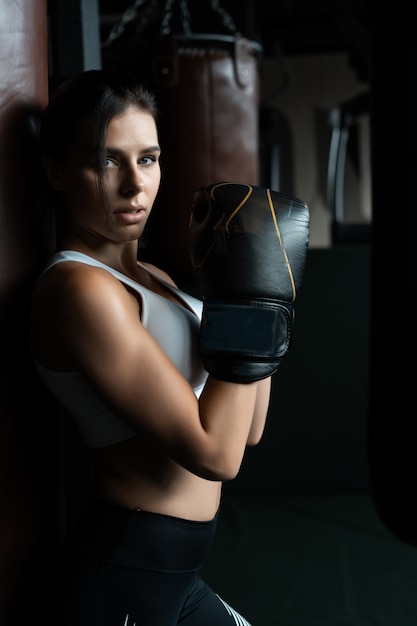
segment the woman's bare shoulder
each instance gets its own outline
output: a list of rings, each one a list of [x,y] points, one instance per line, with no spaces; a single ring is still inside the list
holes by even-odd
[[[119,280],[103,268],[74,263],[63,263],[53,267],[42,276],[34,292],[32,310],[32,322],[34,350],[41,361],[49,364],[52,368],[74,369],[74,363],[85,362],[90,354],[92,362],[100,344],[103,349],[106,344],[122,342],[122,332],[137,333],[140,328],[140,303],[122,284]]]
[[[69,261],[64,263],[60,263],[50,268],[38,281],[34,291],[34,298],[46,301],[52,300],[61,310],[70,304],[85,305],[94,309],[99,305],[100,301],[108,299],[118,293],[123,296],[127,293],[118,279],[103,268],[76,262]]]

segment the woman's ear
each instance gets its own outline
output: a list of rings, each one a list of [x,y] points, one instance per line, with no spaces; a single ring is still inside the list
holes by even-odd
[[[48,182],[52,188],[56,191],[62,191],[64,188],[64,182],[61,170],[61,166],[58,162],[46,155],[42,156],[42,163],[45,173]]]

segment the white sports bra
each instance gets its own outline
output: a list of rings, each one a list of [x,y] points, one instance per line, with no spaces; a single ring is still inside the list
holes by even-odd
[[[165,281],[156,274],[138,262],[148,272],[184,302],[183,306],[155,293],[110,267],[85,254],[70,250],[66,250],[53,255],[44,269],[43,273],[55,264],[66,261],[76,261],[105,269],[119,280],[139,293],[142,301],[142,324],[158,343],[166,354],[189,382],[198,398],[208,377],[197,350],[202,307],[202,302]],[[137,434],[131,428],[110,411],[93,390],[81,372],[60,372],[47,369],[35,360],[35,364],[42,380],[71,415],[77,424],[84,444],[88,447],[101,447],[119,442]]]

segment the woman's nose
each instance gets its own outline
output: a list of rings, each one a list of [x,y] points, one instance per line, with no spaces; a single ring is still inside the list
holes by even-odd
[[[144,183],[143,178],[139,169],[136,165],[128,168],[128,170],[122,184],[122,189],[124,194],[129,195],[134,195],[142,190]]]

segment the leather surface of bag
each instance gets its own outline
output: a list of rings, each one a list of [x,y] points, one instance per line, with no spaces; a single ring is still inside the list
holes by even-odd
[[[152,75],[160,112],[159,126],[162,151],[161,161],[162,175],[161,186],[149,224],[147,258],[165,269],[180,283],[192,279],[193,275],[187,244],[187,232],[193,195],[197,188],[219,179],[248,184],[258,184],[259,138],[258,124],[259,92],[258,68],[260,45],[241,36],[203,35],[169,35],[161,38],[153,54]]]
[[[27,0],[23,2],[0,1],[0,234],[0,317],[1,339],[0,368],[0,621],[1,625],[23,623],[37,619],[34,614],[32,598],[26,589],[22,591],[23,583],[27,576],[28,564],[40,539],[41,519],[44,485],[39,483],[40,469],[46,458],[45,449],[47,442],[42,437],[48,417],[47,405],[38,404],[39,383],[34,375],[29,346],[29,310],[31,281],[38,263],[37,245],[34,234],[35,199],[37,154],[34,149],[32,124],[48,100],[47,0]],[[20,612],[30,608],[30,618],[20,621]],[[34,413],[41,417],[34,421]]]

